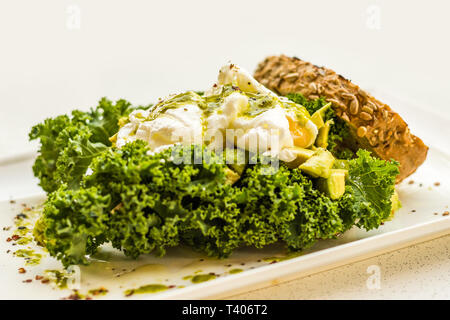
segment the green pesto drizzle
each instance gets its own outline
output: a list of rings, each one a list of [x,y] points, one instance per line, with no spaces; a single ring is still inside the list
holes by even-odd
[[[148,285],[142,286],[136,289],[129,289],[124,292],[125,296],[129,296],[133,294],[142,294],[155,293],[167,290],[169,288],[165,285],[159,284],[150,284]]]
[[[15,242],[19,245],[25,245],[31,243],[33,239],[30,237],[21,237],[20,239]]]
[[[146,120],[153,120],[157,118],[161,114],[165,113],[168,109],[173,109],[189,104],[194,104],[200,106],[198,107],[204,110],[208,108],[203,97],[192,91],[187,92],[178,94],[165,100],[163,100],[150,108],[150,114]]]
[[[67,287],[69,276],[66,272],[58,270],[45,270],[45,273],[48,277],[51,282],[55,284],[58,288],[62,289],[66,289]]]
[[[31,249],[20,249],[16,251],[15,250],[14,254],[16,257],[20,257],[25,259],[25,264],[29,266],[38,265],[43,257],[42,254],[38,253]]]
[[[204,282],[215,279],[216,277],[216,275],[212,274],[198,274],[200,275],[196,275],[191,278],[191,282],[194,283],[199,283]]]
[[[101,288],[93,289],[89,290],[88,293],[89,294],[95,296],[102,296],[107,294],[108,292],[108,290],[103,287],[99,287]]]
[[[178,108],[188,104],[193,104],[198,106],[203,112],[203,126],[206,126],[205,119],[215,112],[220,112],[220,108],[226,98],[234,92],[238,92],[243,95],[247,96],[249,102],[247,108],[240,113],[239,117],[252,118],[270,109],[280,106],[285,109],[296,115],[297,120],[303,125],[311,118],[308,111],[302,106],[286,99],[279,98],[279,97],[263,93],[254,93],[242,91],[238,87],[230,85],[224,85],[218,94],[206,96],[193,91],[189,91],[175,95],[163,100],[152,106],[149,110],[149,116],[144,120],[149,121],[157,118],[168,110]],[[127,121],[122,120],[118,123],[122,127]]]
[[[238,268],[234,269],[233,269],[228,272],[231,274],[236,274],[242,272],[243,272],[243,270]]]
[[[305,253],[300,251],[298,252],[293,252],[288,254],[284,256],[279,256],[269,257],[263,258],[263,261],[270,262],[278,262],[287,260],[300,256],[304,254]]]

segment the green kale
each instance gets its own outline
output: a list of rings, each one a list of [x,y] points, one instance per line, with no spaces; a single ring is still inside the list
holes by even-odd
[[[95,109],[86,112],[74,110],[70,116],[64,115],[51,119],[47,119],[42,123],[33,127],[29,135],[30,140],[40,139],[39,155],[36,160],[33,169],[35,176],[39,178],[41,187],[48,192],[56,191],[62,183],[67,183],[70,188],[77,188],[91,160],[112,144],[108,139],[118,131],[118,120],[122,117],[128,115],[133,109],[128,101],[118,100],[115,104],[103,97]]]
[[[391,213],[392,205],[391,199],[394,193],[396,177],[399,173],[398,162],[381,160],[371,156],[369,151],[360,149],[357,153],[357,158],[353,159],[349,161],[349,175],[346,182],[346,192],[340,200],[341,216],[347,229],[354,225],[359,227],[363,227],[367,230],[376,228],[384,221],[388,219]]]
[[[90,142],[93,134],[86,125],[76,127],[74,126],[69,126],[62,130],[56,139],[56,144],[60,154],[57,154],[56,169],[53,173],[54,181],[54,185],[59,185],[62,183],[66,183],[70,189],[76,189],[80,186],[80,182],[93,158],[97,157],[102,152],[108,148],[108,146],[101,142]],[[51,189],[45,191],[52,191]]]
[[[176,164],[173,159],[181,156],[182,149],[172,148],[157,154],[148,154],[149,149],[143,140],[127,144],[122,149],[108,148],[91,162],[92,174],[83,177],[82,186],[79,190],[69,190],[65,184],[49,196],[43,213],[44,241],[51,255],[61,260],[64,265],[87,263],[85,254],[92,254],[103,242],[111,242],[114,247],[135,258],[142,254],[153,253],[164,256],[167,248],[184,244],[211,256],[227,257],[238,247],[245,245],[261,248],[269,244],[281,241],[293,250],[300,250],[311,246],[319,239],[333,238],[355,224],[369,229],[377,226],[390,214],[390,199],[398,170],[396,164],[374,159],[367,152],[359,151],[357,159],[349,161],[349,178],[345,195],[338,201],[333,201],[314,187],[313,180],[296,169],[292,170],[283,165],[276,170],[258,160],[257,164],[247,164],[239,181],[232,185],[226,183],[226,153],[220,156],[212,154],[207,160],[195,161],[198,154],[204,154],[205,149],[197,146],[190,146],[191,163]]]
[[[223,162],[212,154],[212,159],[198,161],[194,157],[202,152],[202,148],[193,146],[188,150],[180,148],[169,149],[155,155],[147,155],[148,148],[144,141],[127,144],[122,150],[110,150],[92,163],[93,174],[84,178],[87,186],[95,185],[101,187],[104,194],[110,194],[117,209],[110,218],[109,238],[114,247],[121,249],[126,254],[135,257],[141,254],[154,251],[160,255],[164,254],[166,247],[179,245],[182,234],[187,230],[200,233],[200,238],[215,239],[207,243],[225,242],[217,249],[226,252],[233,235],[217,229],[216,225],[219,217],[226,218],[232,213],[234,207],[225,205],[231,186],[225,183],[226,179]],[[191,163],[176,164],[171,158],[182,157],[184,152],[188,152]]]
[[[327,104],[327,103],[323,97],[314,100],[310,100],[303,96],[302,94],[298,93],[291,93],[293,94],[288,94],[286,97],[290,100],[305,107],[307,110],[311,115],[315,112],[322,108],[323,106]],[[325,115],[325,117],[324,121],[325,121],[333,117],[334,113],[331,109],[328,109]]]
[[[59,187],[59,183],[57,182],[55,177],[57,165],[57,161],[60,152],[56,140],[58,136],[66,127],[71,125],[71,121],[69,117],[64,115],[51,119],[46,119],[44,122],[34,126],[29,134],[30,140],[40,139],[40,145],[39,154],[35,161],[33,168],[34,175],[40,180],[39,184],[45,191],[50,192],[55,190]]]
[[[294,220],[289,223],[289,227],[282,231],[286,236],[285,240],[290,249],[299,250],[312,246],[318,239],[326,239],[335,238],[339,233],[343,232],[343,223],[340,217],[338,202],[332,200],[324,194],[315,189],[311,180],[306,176],[301,176],[300,169],[292,170],[294,179],[299,181],[303,187],[305,195],[304,199],[298,204],[299,211]]]
[[[67,189],[66,185],[62,185],[58,190],[50,194],[45,204],[43,217],[41,217],[37,226],[44,227],[42,240],[50,254],[60,260],[66,266],[76,263],[83,264],[88,263],[86,255],[94,253],[97,247],[103,243],[106,239],[105,233],[107,230],[106,224],[107,224],[105,212],[111,203],[109,195],[102,196],[95,187],[91,188],[75,190]]]
[[[239,245],[237,231],[228,226],[226,222],[233,223],[232,218],[238,216],[236,205],[227,204],[227,200],[232,198],[231,186],[225,183],[225,166],[219,161],[201,162],[197,164],[176,164],[170,160],[174,155],[175,150],[167,150],[155,155],[147,155],[148,148],[142,140],[125,145],[121,150],[110,148],[94,159],[91,166],[93,173],[83,178],[83,187],[78,190],[69,190],[64,186],[49,196],[44,211],[43,220],[45,227],[45,242],[51,254],[62,260],[65,265],[86,263],[85,255],[91,252],[105,240],[110,241],[114,247],[135,258],[142,254],[153,252],[159,255],[165,254],[166,248],[179,245],[181,241],[188,242],[197,241],[204,245],[197,248],[211,254],[222,256],[229,255],[233,249]],[[91,199],[98,199],[98,207],[94,206]],[[73,203],[73,212],[67,213],[70,208],[69,203]],[[61,201],[60,197],[65,194],[69,195]],[[67,235],[60,242],[62,234]]]

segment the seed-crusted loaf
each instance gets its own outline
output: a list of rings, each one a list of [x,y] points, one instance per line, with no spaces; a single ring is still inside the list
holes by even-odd
[[[282,95],[290,93],[300,93],[311,100],[321,96],[331,103],[337,115],[348,124],[351,132],[353,146],[370,150],[378,157],[386,160],[395,159],[400,163],[400,173],[396,181],[399,182],[414,172],[425,160],[428,149],[421,139],[411,134],[408,126],[402,118],[387,105],[376,99],[353,83],[329,69],[317,66],[294,57],[289,57],[283,55],[269,57],[259,64],[255,73],[255,78],[268,88]]]

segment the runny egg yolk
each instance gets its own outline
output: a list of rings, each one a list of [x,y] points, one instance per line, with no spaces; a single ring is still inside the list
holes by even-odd
[[[289,125],[289,130],[293,139],[293,142],[295,146],[303,148],[307,148],[310,144],[312,138],[313,138],[311,133],[306,127],[302,126],[301,125],[298,121],[296,121],[289,116],[285,117],[288,119]]]

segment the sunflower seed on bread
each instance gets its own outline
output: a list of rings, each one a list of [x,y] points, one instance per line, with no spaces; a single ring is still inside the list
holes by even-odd
[[[367,149],[380,158],[385,160],[396,159],[400,164],[400,173],[396,181],[399,182],[414,172],[425,160],[428,148],[420,139],[411,133],[405,121],[387,105],[376,99],[353,83],[329,69],[317,66],[297,58],[281,55],[269,57],[259,64],[255,73],[255,78],[268,88],[282,95],[293,93],[301,93],[307,98],[312,99],[322,96],[328,101],[332,102],[336,115],[345,121],[349,126],[353,141],[351,143],[354,147]]]

